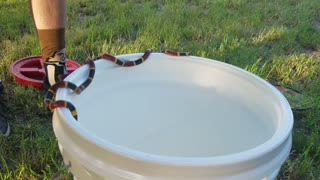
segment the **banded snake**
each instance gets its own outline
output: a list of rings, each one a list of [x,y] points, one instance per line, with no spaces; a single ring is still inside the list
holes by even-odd
[[[88,77],[82,84],[78,86],[75,84],[71,82],[63,80],[58,82],[49,88],[45,95],[44,103],[46,108],[52,111],[56,108],[68,108],[75,119],[76,121],[78,118],[78,113],[75,107],[71,102],[63,100],[55,100],[55,96],[58,89],[61,88],[67,88],[71,89],[74,93],[79,94],[89,86],[93,80],[95,73],[96,68],[95,65],[94,60],[88,58],[85,60],[85,64],[87,64],[89,68],[89,73]],[[121,60],[109,54],[104,54],[100,57],[96,58],[99,59],[104,59],[112,62],[120,66],[125,67],[130,67],[138,65],[142,63],[147,60],[152,51],[153,50],[146,50],[142,56],[138,59],[133,61],[123,60]],[[167,50],[166,50],[162,53],[172,56],[188,56],[189,54],[190,53],[184,52],[175,52]]]

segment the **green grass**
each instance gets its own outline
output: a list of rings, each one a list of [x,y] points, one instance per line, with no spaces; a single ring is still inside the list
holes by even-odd
[[[156,51],[167,49],[190,52],[194,55],[215,59],[238,66],[254,73],[265,79],[272,80],[299,89],[314,99],[315,105],[312,109],[295,116],[295,123],[293,131],[293,147],[289,158],[285,163],[279,175],[279,179],[320,179],[320,44],[320,0],[314,0],[268,0],[257,1],[245,0],[218,0],[214,1],[204,0],[178,0],[174,1],[160,0],[120,0],[116,1],[106,0],[89,1],[81,0],[67,0],[67,49],[68,57],[82,63],[86,57],[95,57],[107,52],[113,54],[120,54],[136,52],[142,52],[149,47]],[[10,101],[7,106],[15,113],[15,117],[9,118],[12,130],[11,135],[7,138],[0,137],[0,179],[27,179],[50,178],[53,173],[64,166],[51,125],[51,118],[44,110],[42,102],[42,92],[31,88],[22,87],[15,82],[9,70],[10,64],[17,59],[28,56],[41,54],[29,11],[27,1],[17,0],[1,0],[0,8],[0,77],[4,82]]]

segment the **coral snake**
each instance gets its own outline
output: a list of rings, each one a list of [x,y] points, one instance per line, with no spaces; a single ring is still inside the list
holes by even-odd
[[[68,108],[70,111],[73,117],[77,120],[78,118],[78,114],[76,109],[74,105],[70,102],[63,100],[55,100],[55,96],[58,89],[61,88],[67,88],[71,89],[74,93],[79,94],[88,87],[93,80],[95,73],[95,65],[94,60],[93,60],[89,58],[85,60],[85,64],[87,64],[89,68],[89,73],[88,77],[83,83],[78,86],[75,84],[71,82],[63,80],[58,82],[49,88],[45,95],[45,101],[44,99],[45,107],[51,111],[52,111],[56,108]],[[99,59],[104,59],[112,62],[120,66],[126,67],[130,67],[138,65],[144,62],[148,58],[152,51],[153,50],[146,50],[142,56],[138,59],[133,61],[125,60],[121,60],[109,54],[104,54],[100,57],[96,58]],[[162,53],[172,56],[188,56],[189,54],[190,53],[184,52],[175,52],[167,50],[166,50]]]

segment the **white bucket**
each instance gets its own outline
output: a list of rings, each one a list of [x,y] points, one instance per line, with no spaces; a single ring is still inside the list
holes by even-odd
[[[66,89],[59,89],[56,98],[69,101],[75,106],[78,112],[78,122],[73,118],[69,110],[65,108],[59,108],[55,110],[53,120],[54,131],[65,163],[71,163],[71,171],[77,179],[100,179],[123,180],[147,179],[154,180],[174,180],[249,179],[275,179],[281,166],[288,156],[291,148],[291,132],[293,124],[292,112],[288,103],[281,93],[264,80],[239,68],[218,61],[192,56],[176,57],[158,53],[152,53],[146,61],[140,65],[127,68],[119,66],[105,60],[96,60],[96,73],[92,83],[82,94],[77,95]],[[88,77],[88,65],[79,68],[65,79],[79,85]],[[118,58],[133,59],[138,59],[142,53],[117,56]]]

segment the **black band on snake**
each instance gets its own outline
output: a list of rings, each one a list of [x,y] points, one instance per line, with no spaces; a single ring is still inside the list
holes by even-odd
[[[45,98],[44,102],[46,107],[51,111],[52,111],[56,108],[68,108],[70,111],[73,117],[77,120],[78,116],[77,110],[73,104],[67,101],[61,100],[56,100],[55,102],[55,97],[56,93],[59,88],[66,88],[71,89],[74,93],[79,94],[81,94],[90,84],[93,80],[95,73],[95,65],[94,61],[90,59],[86,59],[85,62],[88,65],[89,69],[89,74],[87,79],[79,86],[71,82],[66,81],[62,81],[58,82],[49,88],[45,96]],[[112,62],[120,66],[126,67],[130,67],[135,66],[141,64],[148,58],[152,51],[150,50],[146,50],[145,52],[140,58],[133,61],[125,60],[121,60],[111,55],[107,54],[103,54],[100,58],[111,61]],[[190,53],[182,52],[175,52],[167,50],[163,53],[172,56],[188,56],[189,54]]]

